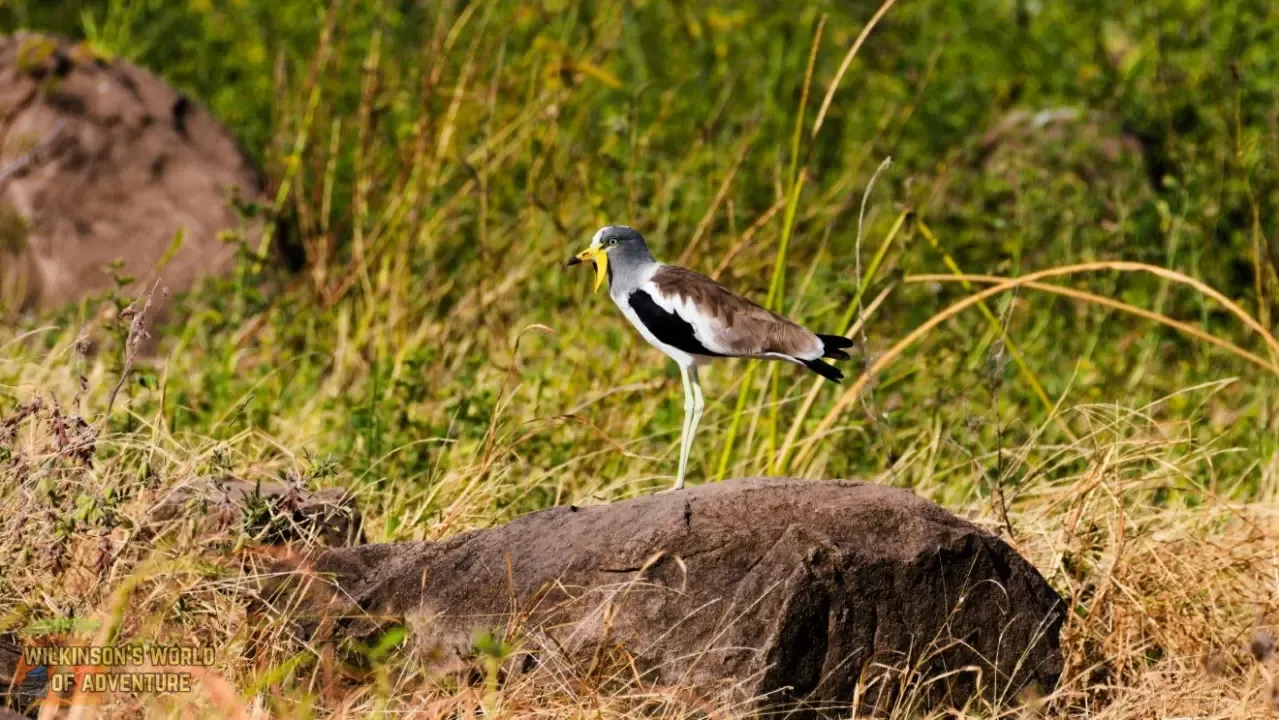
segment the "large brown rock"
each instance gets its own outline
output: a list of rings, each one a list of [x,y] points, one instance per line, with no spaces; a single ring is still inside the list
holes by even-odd
[[[137,280],[126,292],[132,297],[158,277],[169,291],[167,299],[156,293],[155,316],[163,316],[174,295],[190,288],[201,277],[225,272],[234,266],[236,248],[217,237],[223,230],[240,230],[256,241],[261,225],[245,223],[231,201],[253,202],[262,199],[263,180],[234,139],[204,109],[147,71],[122,61],[103,61],[81,46],[46,36],[22,33],[0,38],[0,310],[52,308],[113,287],[116,281],[107,267],[119,260],[119,273]],[[168,253],[179,230],[185,238],[176,253]]]
[[[900,701],[961,704],[978,693],[993,701],[1013,701],[1027,683],[1051,690],[1063,667],[1058,635],[1063,617],[1063,603],[1036,570],[1000,539],[904,490],[865,483],[764,478],[736,480],[609,505],[551,508],[498,527],[466,533],[444,541],[373,545],[325,551],[311,565],[337,592],[310,590],[313,614],[301,624],[309,634],[366,635],[378,626],[368,618],[407,617],[413,648],[430,656],[467,656],[476,630],[503,629],[512,617],[524,618],[519,640],[525,650],[598,658],[601,648],[642,670],[646,682],[697,685],[723,703],[766,694],[769,704],[828,708],[846,716],[857,689],[860,710],[884,712]]]

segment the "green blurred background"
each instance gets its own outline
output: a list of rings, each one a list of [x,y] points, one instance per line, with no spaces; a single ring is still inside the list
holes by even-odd
[[[294,276],[257,268],[247,256],[240,274],[197,291],[188,308],[197,324],[167,332],[169,354],[128,384],[131,413],[112,422],[125,434],[157,414],[182,452],[245,472],[296,464],[314,474],[332,458],[345,484],[375,490],[384,538],[448,532],[437,520],[460,502],[485,523],[571,496],[619,496],[670,482],[683,407],[675,366],[645,346],[606,299],[557,266],[605,222],[639,227],[660,259],[674,261],[698,238],[686,264],[721,281],[763,303],[776,283],[776,306],[823,333],[846,331],[863,270],[875,268],[860,305],[891,288],[866,325],[849,376],[966,292],[956,284],[908,282],[909,274],[963,272],[1008,276],[1097,259],[1129,259],[1172,268],[1209,283],[1270,327],[1279,257],[1277,10],[1273,2],[1169,0],[1130,3],[1023,0],[902,0],[892,7],[850,64],[816,137],[813,121],[847,51],[879,5],[865,2],[462,2],[263,0],[4,0],[0,30],[27,28],[81,38],[97,53],[142,64],[206,104],[264,168],[290,243],[306,249],[309,265]],[[1273,453],[1274,376],[1233,354],[1114,309],[1023,289],[990,302],[1028,366],[1021,372],[992,321],[972,309],[927,334],[841,414],[804,463],[776,455],[793,423],[806,439],[843,390],[822,388],[811,411],[800,412],[811,380],[793,369],[731,363],[704,375],[709,406],[694,453],[693,478],[778,471],[844,478],[894,470],[888,482],[931,485],[953,501],[990,493],[990,477],[1017,489],[1037,481],[1032,459],[1010,463],[999,448],[1068,440],[1026,377],[1032,374],[1077,437],[1109,417],[1193,387],[1147,412],[1151,428],[1175,421],[1189,444],[1245,449],[1189,469],[1204,482],[1246,494]],[[1100,272],[1068,277],[1063,283],[1182,320],[1264,355],[1263,343],[1213,301],[1150,274]],[[869,199],[858,243],[863,194],[877,166],[891,156]],[[805,173],[788,236],[793,167]],[[802,117],[806,68],[821,24],[810,90]],[[88,304],[62,315],[70,329]]]

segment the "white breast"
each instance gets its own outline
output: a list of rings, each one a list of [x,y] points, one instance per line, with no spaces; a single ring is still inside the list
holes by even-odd
[[[632,324],[645,340],[684,367],[690,367],[706,360],[702,357],[696,356],[663,342],[656,338],[643,323],[630,305],[627,296],[620,296],[621,290],[616,293],[610,287],[610,296],[626,318]],[[651,276],[661,265],[656,263],[637,286],[651,295],[656,303],[664,309],[673,311],[667,299],[660,296],[650,281]],[[629,294],[636,288],[632,288],[625,291]],[[703,342],[704,347],[712,347]]]

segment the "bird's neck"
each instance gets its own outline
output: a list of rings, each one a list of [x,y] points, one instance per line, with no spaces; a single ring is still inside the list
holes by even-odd
[[[610,263],[608,269],[609,293],[615,299],[624,298],[649,279],[661,264],[651,260],[641,263]]]

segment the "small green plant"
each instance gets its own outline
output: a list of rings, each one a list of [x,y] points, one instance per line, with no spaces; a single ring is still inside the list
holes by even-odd
[[[57,49],[57,42],[51,38],[41,37],[31,37],[24,40],[18,49],[16,66],[20,72],[33,73],[43,68],[45,63]]]
[[[26,251],[28,234],[30,230],[29,225],[25,218],[7,203],[0,203],[0,253],[16,256]],[[14,262],[11,258],[5,262]]]
[[[487,713],[491,716],[497,714],[499,675],[503,664],[518,652],[517,647],[509,643],[497,632],[477,630],[472,638],[472,645],[483,670],[484,676],[484,696]]]
[[[132,60],[145,55],[155,36],[164,30],[162,21],[160,27],[147,27],[155,21],[154,0],[107,0],[100,19],[94,11],[87,7],[82,10],[80,16],[82,33],[85,39],[85,45],[94,56],[109,61],[118,58]]]

